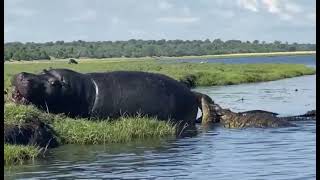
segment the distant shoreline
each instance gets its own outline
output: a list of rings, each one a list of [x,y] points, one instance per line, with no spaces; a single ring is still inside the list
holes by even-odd
[[[106,58],[96,59],[98,58],[79,58],[78,60],[82,61],[83,62],[87,61],[89,62],[96,61],[107,60],[111,62],[125,61],[128,60],[138,60],[136,61],[143,60],[149,60],[147,59],[154,60],[167,60],[188,59],[197,59],[201,60],[206,59],[214,59],[227,58],[248,57],[264,57],[285,56],[289,56],[310,55],[315,55],[317,51],[294,51],[292,52],[277,52],[257,53],[239,53],[229,54],[211,55],[191,56],[168,57],[146,57],[132,58],[128,57]],[[67,61],[71,58],[66,58],[68,59],[60,59],[42,60],[24,61],[26,60],[18,61],[5,61],[5,63],[47,63],[60,61],[62,62]]]
[[[238,53],[230,54],[212,55],[193,56],[169,57],[162,57],[165,59],[212,59],[225,58],[244,57],[266,57],[283,56],[287,56],[306,55],[315,55],[316,53],[316,51],[295,51],[291,52],[276,52],[258,53]]]

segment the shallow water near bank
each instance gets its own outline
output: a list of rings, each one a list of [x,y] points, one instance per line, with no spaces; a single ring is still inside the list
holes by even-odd
[[[213,126],[206,130],[199,130],[199,134],[195,137],[190,138],[150,140],[123,144],[93,145],[66,145],[49,151],[45,158],[41,160],[35,160],[33,163],[21,166],[5,167],[5,179],[30,179],[34,178],[53,179],[63,178],[76,179],[82,178],[89,179],[108,179],[112,178],[139,179],[152,179],[156,178],[169,179],[301,179],[315,179],[316,173],[316,124],[314,120],[307,122],[297,122],[298,127],[261,129],[257,128],[245,129],[228,129],[218,126]],[[316,75],[312,75],[260,83],[227,86],[201,87],[195,89],[195,91],[206,93],[217,103],[223,107],[227,107],[235,111],[241,111],[259,109],[276,112],[282,115],[295,115],[304,113],[309,110],[316,109]],[[315,66],[312,63],[307,65]]]
[[[316,89],[316,75],[309,75],[300,77],[284,79],[283,80],[257,83],[253,83],[238,85],[208,87],[200,87],[194,90],[207,94],[218,104],[225,108],[229,108],[233,111],[237,112],[258,109],[275,112],[282,116],[289,115],[296,115],[303,114],[309,110],[316,108],[316,94],[315,96]]]

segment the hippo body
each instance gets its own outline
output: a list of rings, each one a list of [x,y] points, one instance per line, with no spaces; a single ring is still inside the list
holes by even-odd
[[[187,88],[178,82],[164,75],[141,72],[126,72],[116,71],[118,72],[104,73],[92,73],[88,74],[94,81],[99,91],[96,94],[96,100],[92,110],[93,115],[97,117],[117,117],[122,114],[133,115],[139,113],[150,116],[156,116],[160,119],[188,120],[190,122],[195,121],[197,112],[197,103],[194,94]]]
[[[181,83],[167,76],[159,74],[142,72],[126,71],[119,71],[103,73],[89,73],[85,74],[66,69],[50,69],[38,74],[22,73],[15,75],[12,80],[13,89],[13,101],[20,102],[31,103],[43,109],[53,113],[64,113],[70,116],[74,117],[78,116],[83,117],[106,118],[116,118],[122,115],[134,116],[139,114],[149,116],[156,117],[161,120],[165,120],[182,121],[186,123],[194,125],[198,109],[196,97],[190,90]]]

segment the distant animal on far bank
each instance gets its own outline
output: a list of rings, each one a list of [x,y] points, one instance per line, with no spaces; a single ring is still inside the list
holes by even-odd
[[[78,64],[78,62],[74,59],[69,59],[68,64]]]

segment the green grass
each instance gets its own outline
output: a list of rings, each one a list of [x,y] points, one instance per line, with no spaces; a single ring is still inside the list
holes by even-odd
[[[89,121],[85,119],[77,119],[63,118],[59,120],[55,120],[53,126],[61,140],[65,144],[97,144],[116,143],[120,143],[132,141],[137,139],[141,139],[166,137],[175,135],[175,127],[169,122],[159,121],[155,119],[151,118],[141,117],[122,117],[117,120],[113,121]]]
[[[157,57],[140,57],[136,58],[128,57],[124,57],[106,58],[102,58],[98,59],[99,61],[103,60],[107,60],[113,62],[126,61],[130,60],[131,61],[136,61],[148,59],[170,60],[181,59],[197,59],[201,60],[208,59],[231,58],[246,57],[264,57],[285,56],[290,56],[311,55],[315,55],[317,51],[292,51],[288,52],[273,52],[253,53],[235,53],[223,54],[209,55],[191,56],[187,56],[169,57],[165,56]],[[30,61],[18,61],[10,60],[12,61],[7,61],[4,63],[13,62],[24,63],[43,62],[47,63],[53,60],[64,61],[68,62],[69,59],[64,59],[64,60],[51,57],[51,60]],[[83,61],[91,61],[92,59],[81,57],[80,59]]]
[[[34,146],[13,145],[9,144],[4,144],[4,164],[7,165],[18,164],[22,164],[26,161],[28,160],[32,160],[40,155],[42,149],[39,148]]]
[[[40,120],[46,123],[49,123],[53,121],[54,115],[46,113],[38,109],[31,105],[25,106],[27,105],[20,105],[9,102],[4,104],[4,122],[10,124],[16,124],[20,125],[23,123],[37,119],[38,120]]]
[[[126,142],[135,139],[143,139],[151,137],[158,137],[171,136],[175,134],[175,127],[172,123],[164,121],[160,121],[154,118],[142,117],[143,116],[129,117],[121,117],[118,119],[112,121],[108,120],[91,120],[84,118],[79,118],[75,119],[60,115],[49,114],[29,105],[18,105],[11,103],[6,103],[4,107],[4,122],[8,123],[21,125],[23,123],[35,119],[39,120],[45,123],[50,124],[61,139],[63,143],[88,144],[94,144],[113,143]]]
[[[44,112],[32,106],[18,105],[11,103],[5,103],[4,108],[4,122],[8,123],[21,125],[25,122],[36,119],[51,125],[56,133],[61,144],[97,144],[118,143],[122,143],[136,140],[167,137],[174,136],[176,132],[175,127],[171,122],[160,121],[154,118],[143,117],[139,116],[135,117],[122,117],[113,121],[107,120],[90,120],[83,118],[74,119],[61,115],[55,115]],[[11,145],[5,144],[5,165],[16,164],[20,164],[25,160],[33,159],[38,156],[40,149],[34,146],[29,146]]]
[[[205,64],[187,63],[159,63],[151,59],[141,59],[139,60],[135,60],[114,62],[110,62],[107,60],[80,60],[79,65],[71,65],[67,64],[67,61],[60,61],[56,60],[51,62],[43,63],[6,63],[4,69],[4,84],[6,88],[10,86],[10,80],[13,75],[22,71],[36,73],[40,72],[42,69],[51,67],[54,68],[67,68],[84,73],[91,72],[105,72],[119,70],[141,71],[165,74],[177,80],[187,75],[192,75],[196,76],[196,85],[199,86],[227,85],[254,82],[258,82],[276,80],[284,78],[306,75],[315,74],[316,70],[301,64],[217,64],[209,63]]]

